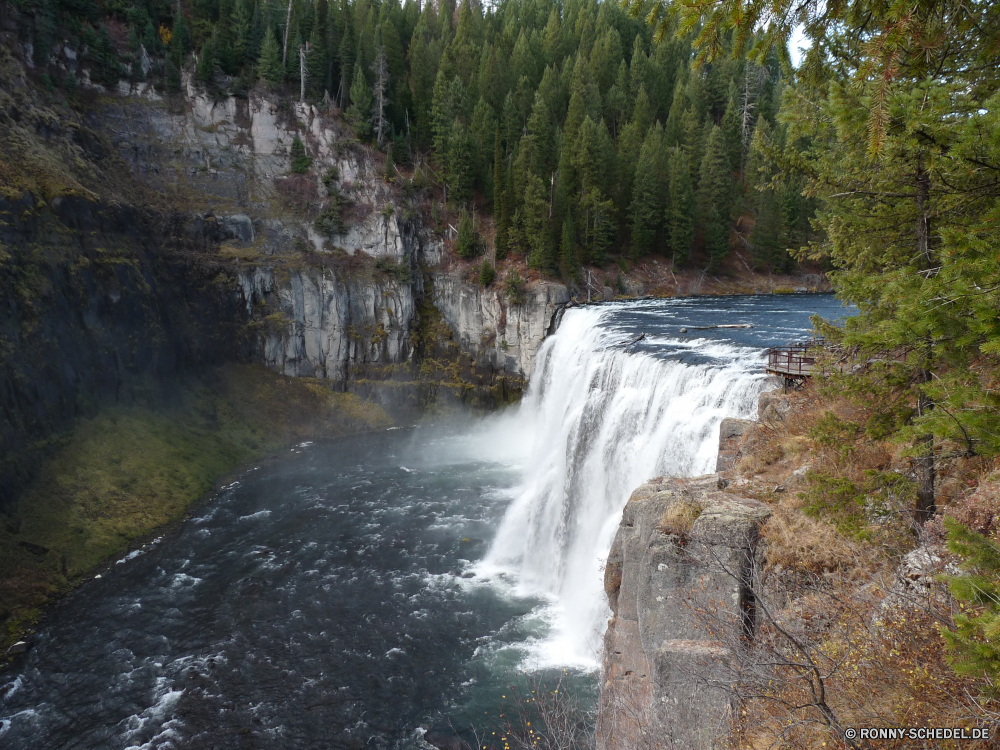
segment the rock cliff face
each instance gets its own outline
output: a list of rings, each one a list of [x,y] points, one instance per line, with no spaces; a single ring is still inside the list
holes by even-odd
[[[410,286],[387,279],[344,276],[337,268],[295,268],[278,271],[270,267],[255,266],[239,270],[237,278],[248,319],[253,317],[255,307],[262,306],[274,311],[271,323],[261,326],[261,358],[268,367],[289,376],[337,380],[345,380],[365,364],[402,363],[411,356],[410,327],[414,317],[414,295]]]
[[[53,437],[71,426],[76,417],[92,413],[100,402],[147,397],[189,370],[249,356],[241,332],[243,315],[226,279],[217,279],[218,268],[197,261],[198,254],[189,247],[184,253],[162,240],[168,230],[155,214],[120,205],[108,206],[85,197],[57,196],[45,202],[26,194],[16,201],[0,199],[0,346],[0,400],[4,416],[0,424],[0,512],[31,477],[40,460],[59,442]]]
[[[514,398],[565,290],[550,283],[527,289],[525,304],[514,305],[438,268],[445,254],[443,240],[423,226],[419,191],[401,177],[387,182],[383,158],[343,132],[338,121],[313,107],[259,96],[211,100],[187,81],[184,95],[163,100],[144,85],[100,97],[84,110],[54,106],[32,86],[14,52],[0,48],[0,285],[5,313],[0,322],[0,396],[7,416],[0,424],[0,505],[12,499],[75,419],[143,387],[162,388],[194,368],[235,360],[261,362],[279,373],[336,381],[368,398],[388,379],[409,381],[408,407],[420,408],[437,396],[422,392],[420,357],[434,357],[435,389],[446,380],[461,400],[469,393],[466,375],[486,395],[475,402],[485,405]],[[291,171],[290,149],[298,137],[312,162],[305,174]]]
[[[606,565],[604,586],[614,615],[605,634],[605,653],[597,733],[599,750],[700,749],[722,747],[730,729],[729,661],[735,644],[756,627],[755,593],[761,560],[757,530],[770,513],[766,505],[721,491],[717,475],[692,479],[655,479],[636,490],[627,504]]]
[[[159,191],[170,203],[193,211],[189,232],[196,235],[211,224],[224,254],[237,266],[238,294],[249,317],[258,321],[260,359],[271,368],[288,375],[347,381],[355,373],[371,374],[372,368],[410,363],[416,347],[410,335],[417,326],[422,301],[437,306],[458,347],[476,365],[526,378],[556,309],[570,298],[564,285],[543,283],[527,288],[524,303],[510,305],[497,290],[486,291],[455,274],[432,270],[441,262],[444,243],[421,225],[419,214],[408,195],[385,181],[381,157],[358,145],[335,121],[311,105],[275,102],[257,95],[213,101],[187,80],[183,105],[168,104],[145,92],[108,104],[101,116],[120,155],[131,165],[137,178]],[[343,205],[340,226],[317,230],[316,209],[332,191]],[[290,173],[290,147],[298,136],[312,161],[308,175]],[[424,289],[425,277],[433,281],[433,289]]]
[[[500,291],[472,285],[451,274],[436,272],[433,276],[433,299],[461,348],[476,358],[487,362],[492,366],[527,379],[533,370],[535,356],[545,336],[552,331],[556,312],[570,300],[567,288],[560,284],[541,282],[527,289],[523,303],[513,303],[505,299]]]

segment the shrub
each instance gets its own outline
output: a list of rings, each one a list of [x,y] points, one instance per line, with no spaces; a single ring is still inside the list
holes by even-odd
[[[703,510],[702,506],[692,501],[682,500],[670,506],[663,515],[657,527],[662,533],[686,537],[691,530],[695,522]]]
[[[504,288],[505,295],[510,302],[514,304],[522,304],[525,300],[525,284],[524,280],[516,270],[512,270],[505,279]]]
[[[375,263],[375,267],[380,271],[398,283],[404,285],[409,284],[412,280],[412,274],[409,265],[402,263],[397,263],[384,258],[378,258]]]
[[[479,282],[481,286],[485,288],[490,286],[494,281],[496,273],[494,268],[487,259],[482,262],[482,263],[479,275]]]
[[[961,558],[966,575],[946,577],[952,596],[963,604],[964,612],[955,615],[955,630],[942,628],[942,634],[947,644],[950,664],[957,674],[986,679],[984,692],[990,697],[997,697],[1000,693],[997,687],[1000,683],[1000,548],[985,537],[970,530],[953,519],[945,517],[944,523],[948,533],[948,549]]]
[[[346,230],[346,226],[342,216],[343,200],[338,191],[334,188],[329,201],[320,214],[314,221],[314,227],[322,234],[326,236],[333,236],[343,234]]]
[[[332,196],[339,193],[336,183],[339,181],[339,172],[336,166],[331,166],[324,174],[321,181],[326,189],[328,195]]]
[[[472,258],[479,254],[480,250],[480,245],[478,233],[474,227],[471,216],[467,213],[463,213],[459,223],[458,234],[455,247],[457,254],[463,258]]]
[[[291,147],[291,171],[298,174],[303,174],[307,173],[312,163],[312,159],[306,155],[304,145],[300,138],[296,135],[293,140]]]

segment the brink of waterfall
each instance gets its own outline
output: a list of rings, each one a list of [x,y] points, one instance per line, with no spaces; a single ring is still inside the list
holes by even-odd
[[[625,503],[633,489],[655,475],[696,476],[714,471],[720,423],[724,417],[751,417],[765,379],[760,348],[726,340],[691,338],[666,330],[644,336],[641,348],[635,348],[636,327],[620,324],[620,305],[568,309],[556,334],[543,344],[526,398],[519,409],[517,434],[527,452],[522,484],[481,567],[484,572],[515,574],[519,593],[548,599],[545,616],[550,622],[550,634],[536,645],[524,666],[571,666],[597,668],[601,636],[609,612],[602,591],[602,569]]]

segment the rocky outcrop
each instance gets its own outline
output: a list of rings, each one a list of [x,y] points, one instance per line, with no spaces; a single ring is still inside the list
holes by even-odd
[[[206,227],[238,266],[239,296],[250,315],[265,308],[266,325],[259,326],[261,361],[281,373],[344,381],[359,367],[407,364],[414,353],[409,331],[419,326],[419,310],[425,290],[448,324],[459,350],[482,366],[526,378],[556,308],[570,299],[564,285],[543,282],[526,288],[524,302],[510,304],[498,290],[484,290],[454,274],[432,271],[433,291],[424,289],[424,270],[434,268],[443,258],[443,242],[421,226],[420,214],[405,193],[386,181],[381,156],[359,145],[333,117],[313,105],[275,101],[253,92],[246,100],[230,97],[217,101],[205,95],[187,78],[183,107],[171,106],[136,95],[106,104],[102,118],[120,155],[131,165],[137,178],[193,212],[185,230],[193,236],[205,235]],[[343,205],[339,227],[315,222],[317,208],[334,191]],[[299,136],[312,163],[308,174],[290,173],[290,147]],[[374,258],[384,272],[342,262],[349,257]]]
[[[792,404],[788,396],[781,388],[761,393],[758,403],[758,420],[763,423],[772,423],[781,421],[792,410]]]
[[[717,475],[697,479],[655,479],[636,490],[627,504],[606,565],[605,588],[613,614],[605,635],[605,652],[597,734],[599,750],[634,750],[677,748],[688,750],[723,747],[729,728],[732,647],[757,626],[756,593],[761,562],[758,541],[759,528],[770,513],[765,504],[720,491]]]
[[[254,308],[262,305],[272,311],[261,326],[261,358],[268,367],[289,376],[344,380],[363,366],[401,363],[408,360],[412,352],[409,340],[410,326],[414,316],[414,295],[410,285],[389,278],[351,274],[335,267],[307,267],[276,270],[265,267],[242,268],[237,277],[248,318],[253,316]]]
[[[740,445],[745,435],[756,424],[754,421],[727,417],[723,419],[720,428],[719,448],[716,466],[716,472],[727,471],[732,468],[738,456]]]
[[[486,361],[494,367],[527,379],[533,370],[534,358],[544,338],[550,332],[555,314],[570,300],[568,289],[562,284],[539,282],[526,289],[523,302],[511,302],[495,287],[485,289],[468,283],[452,273],[434,273],[433,277],[433,301],[451,330],[454,338],[462,349],[478,360]]]

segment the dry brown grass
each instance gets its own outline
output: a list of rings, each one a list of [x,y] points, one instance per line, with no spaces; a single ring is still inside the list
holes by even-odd
[[[884,606],[892,578],[876,579],[862,587],[838,577],[830,581],[827,590],[800,597],[761,629],[757,652],[751,657],[770,665],[757,674],[760,692],[743,706],[740,746],[815,749],[846,746],[843,739],[816,707],[813,689],[820,682],[828,709],[842,727],[896,727],[903,726],[972,727],[992,726],[996,732],[998,706],[979,701],[977,681],[956,675],[949,667],[939,627],[951,621],[950,603],[946,595],[922,602],[922,606]],[[928,743],[907,739],[878,741],[877,748],[965,748],[996,747],[989,743],[942,741]],[[806,663],[816,667],[819,678],[806,679],[799,665]],[[778,628],[795,636],[801,648],[794,645]],[[753,665],[747,665],[747,674],[755,674]],[[861,741],[857,747],[876,747]]]
[[[840,534],[835,527],[822,521],[812,519],[795,509],[784,506],[775,506],[772,515],[761,529],[761,536],[767,545],[766,558],[768,568],[780,568],[795,572],[819,574],[865,570],[876,556],[869,546],[849,539]]]
[[[913,601],[900,594],[896,578],[902,556],[918,542],[909,515],[915,476],[904,445],[871,437],[864,429],[876,407],[812,385],[790,397],[794,406],[783,420],[758,427],[747,435],[734,473],[750,479],[742,491],[771,503],[773,513],[760,532],[766,545],[765,600],[769,607],[751,653],[741,666],[743,709],[737,740],[739,747],[822,749],[846,745],[816,704],[814,689],[820,684],[825,702],[842,727],[941,726],[992,726],[994,735],[1000,730],[1000,706],[979,700],[982,683],[953,673],[939,628],[952,626],[953,603],[942,583],[933,583],[933,595]],[[1000,536],[1000,473],[995,463],[962,456],[943,445],[937,468],[941,503],[948,515],[993,538]],[[928,743],[908,739],[878,742],[877,748],[958,748],[958,742],[938,741]],[[939,519],[927,523],[922,538],[943,542]],[[987,747],[986,743],[962,743],[961,747]],[[790,476],[805,465],[810,471]]]
[[[657,527],[660,532],[668,534],[684,535],[688,534],[703,509],[701,505],[691,500],[682,500],[670,506],[663,515]]]

